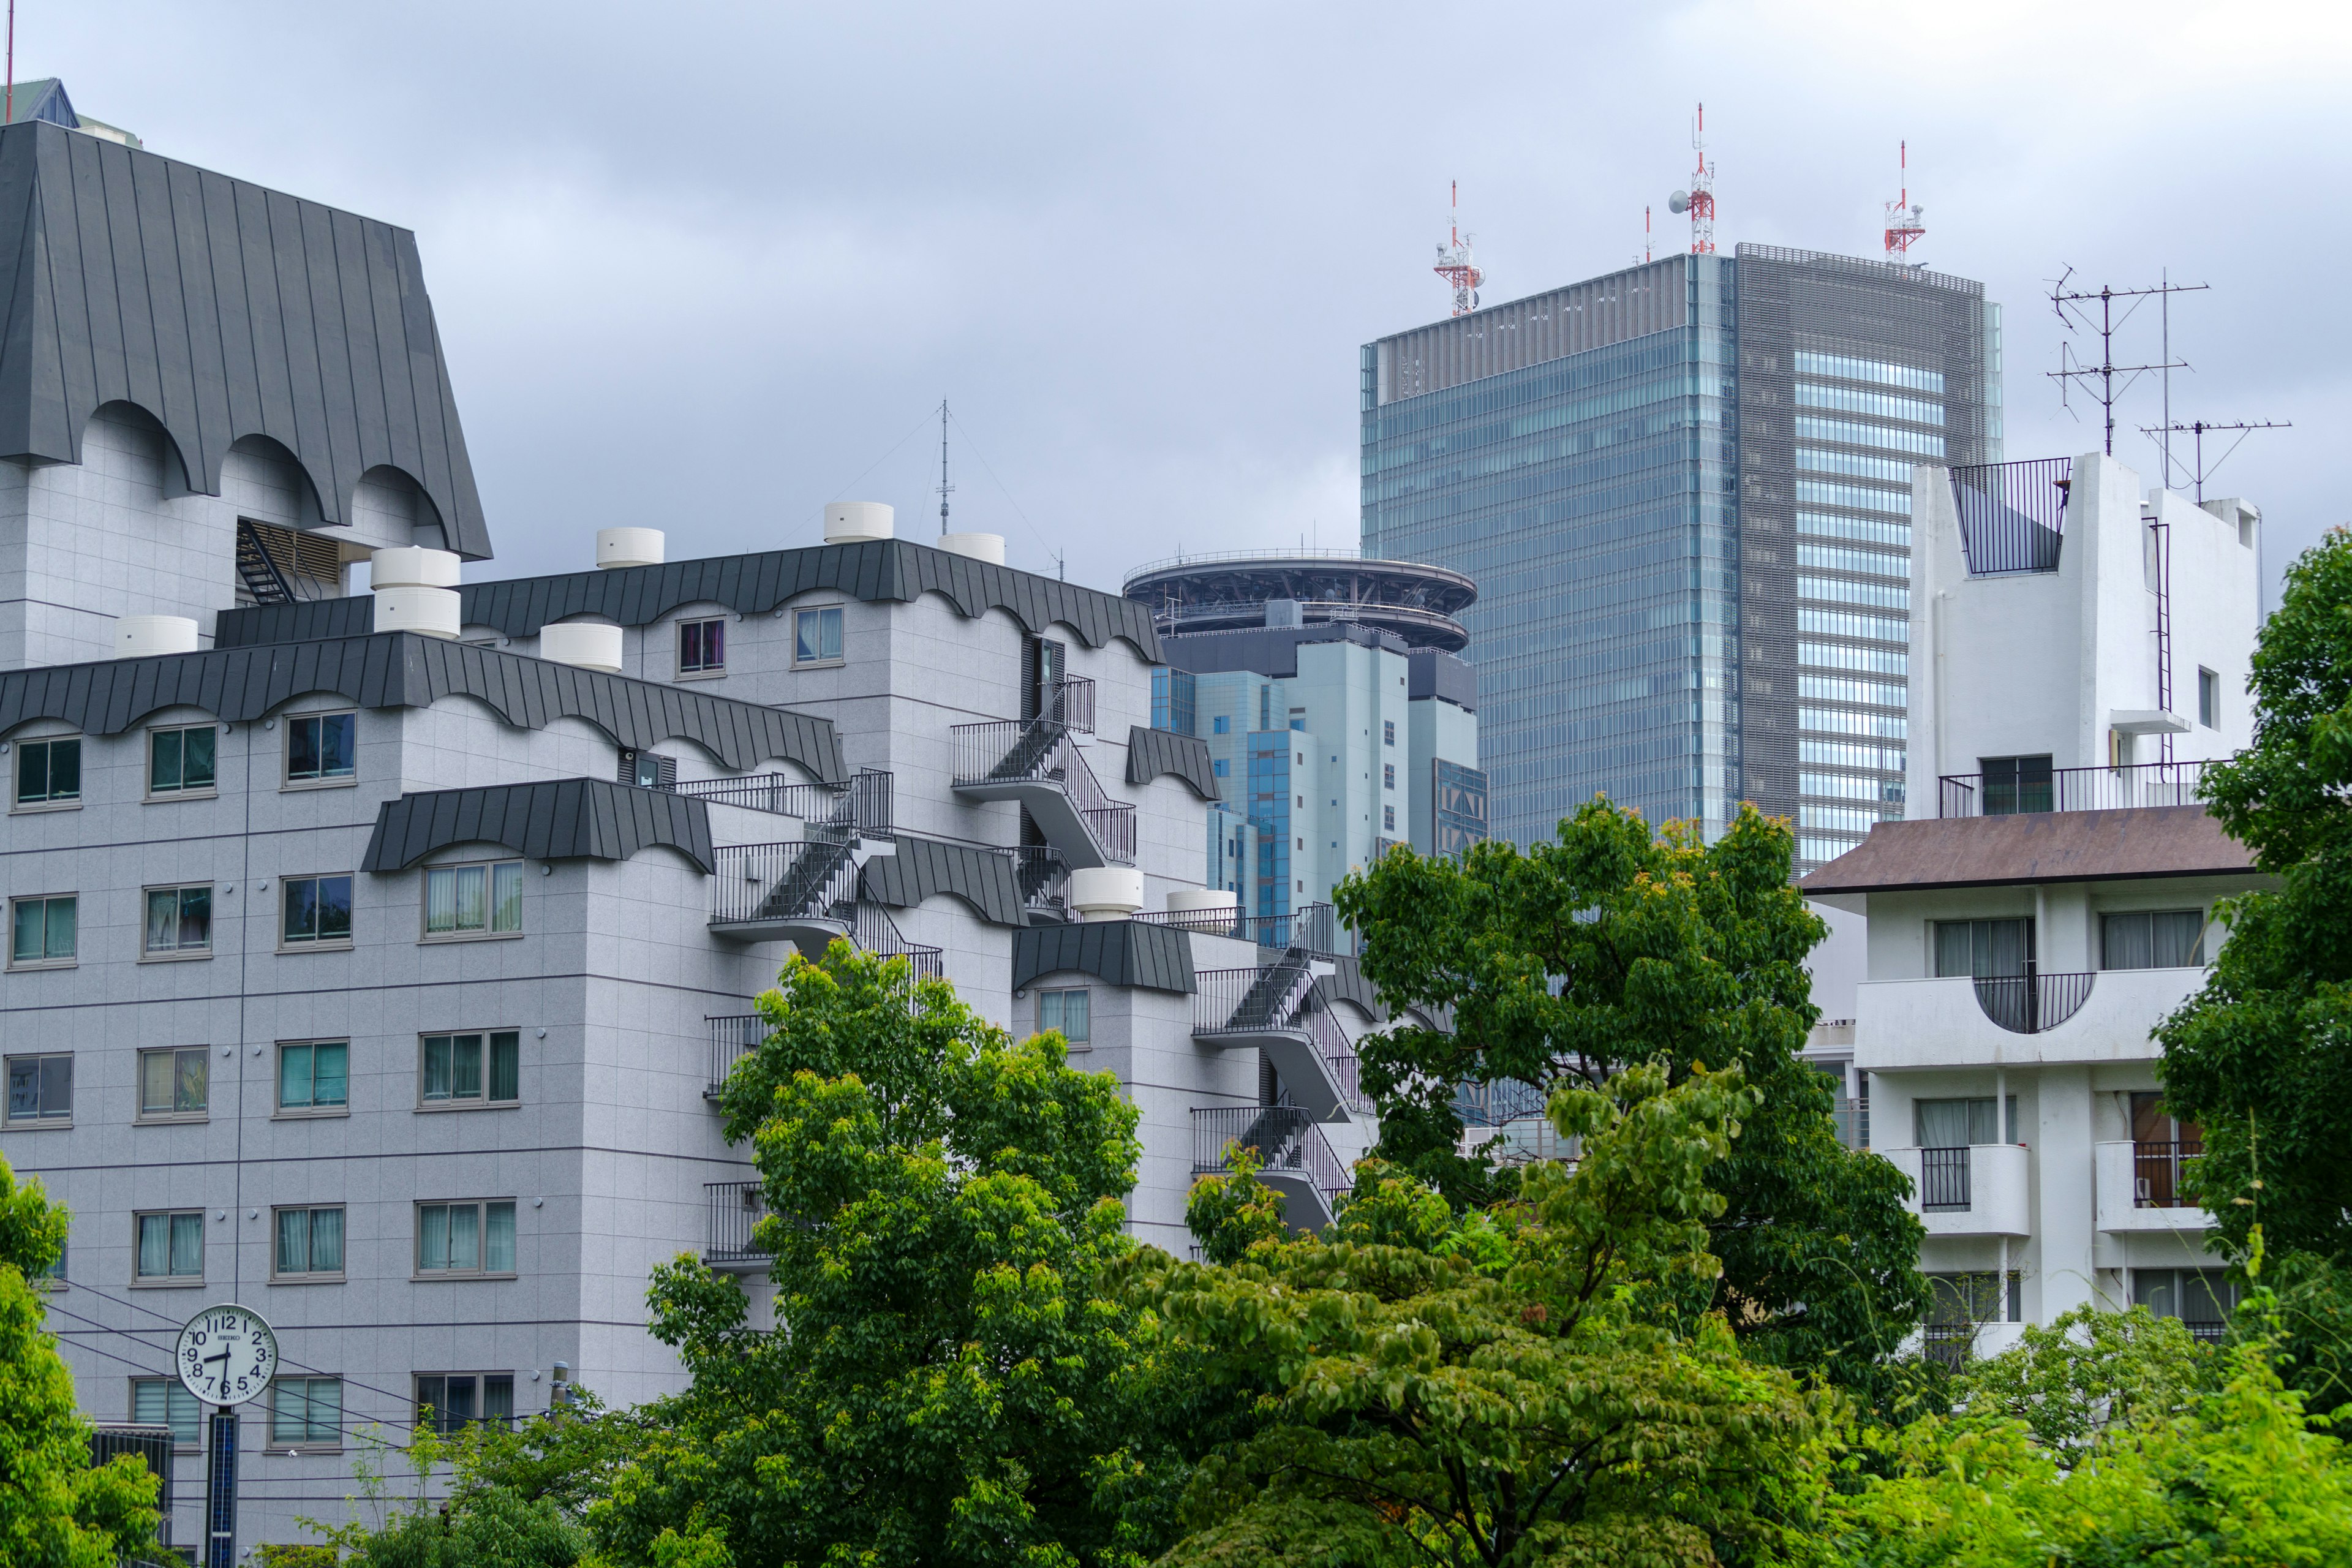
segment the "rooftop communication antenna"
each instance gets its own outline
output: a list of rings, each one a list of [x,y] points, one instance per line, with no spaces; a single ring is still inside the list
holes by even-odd
[[[1716,205],[1713,188],[1715,167],[1706,158],[1704,138],[1704,103],[1699,103],[1694,125],[1693,146],[1697,157],[1690,189],[1675,191],[1667,202],[1671,212],[1678,215],[1688,212],[1692,225],[1691,254],[1715,254],[1714,230]]]
[[[1460,229],[1458,220],[1458,181],[1450,182],[1452,207],[1449,213],[1449,244],[1437,246],[1437,261],[1433,270],[1450,283],[1454,292],[1453,316],[1461,317],[1478,308],[1478,289],[1485,280],[1484,272],[1474,264],[1472,250],[1473,237]]]
[[[2079,330],[2097,332],[2102,350],[2097,364],[2079,363],[2069,343],[2062,343],[2062,368],[2046,374],[2061,384],[2063,404],[2074,383],[2083,383],[2093,401],[2102,408],[2105,455],[2114,456],[2115,403],[2143,375],[2155,372],[2168,376],[2172,368],[2189,368],[2186,362],[2170,360],[2168,350],[2168,296],[2173,293],[2203,290],[2208,285],[2170,285],[2167,279],[2157,286],[2135,289],[2068,289],[2071,268],[2053,284],[2048,295],[2058,316],[2070,332]],[[2113,336],[2148,297],[2167,300],[2166,347],[2158,363],[2119,365],[2113,361]],[[2120,318],[2116,314],[2117,302],[2124,302]]]
[[[1902,184],[1897,201],[1885,204],[1885,249],[1888,259],[1900,263],[1906,261],[1910,245],[1924,237],[1926,231],[1922,221],[1923,206],[1907,203],[1907,141],[1899,144]]]

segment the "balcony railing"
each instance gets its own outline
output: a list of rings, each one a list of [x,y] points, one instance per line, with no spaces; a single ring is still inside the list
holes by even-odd
[[[1136,915],[1138,921],[1255,942],[1268,955],[1295,949],[1310,957],[1330,958],[1357,955],[1361,950],[1356,933],[1339,922],[1332,905],[1315,902],[1289,914],[1248,917],[1237,909],[1183,911],[1155,911]]]
[[[1096,732],[1096,683],[1090,677],[1066,676],[1054,681],[1048,690],[1043,717],[1060,723],[1075,732],[1092,734]]]
[[[1969,573],[1973,576],[2057,570],[2071,475],[2071,458],[1954,467],[1948,471]]]
[[[1972,1190],[1970,1149],[1965,1147],[1923,1148],[1919,1151],[1921,1164],[1920,1200],[1922,1210],[1931,1212],[1969,1211],[1971,1207]]]
[[[2228,1328],[2226,1321],[2209,1320],[2179,1320],[2196,1340],[2210,1344],[2220,1344],[2226,1339]]]
[[[1192,1111],[1194,1174],[1221,1173],[1230,1169],[1230,1155],[1236,1147],[1255,1152],[1260,1172],[1296,1173],[1305,1177],[1329,1199],[1348,1192],[1353,1184],[1349,1174],[1307,1111],[1290,1106],[1198,1107]]]
[[[767,1215],[761,1184],[755,1180],[705,1184],[707,1221],[705,1262],[716,1268],[737,1268],[766,1263],[774,1254],[758,1246],[753,1236],[757,1226]]]
[[[714,851],[711,925],[739,925],[805,919],[846,920],[848,908],[856,900],[860,869],[848,845],[825,838],[796,842],[718,847]]]
[[[2014,976],[1977,976],[1971,984],[1981,1012],[1995,1025],[2011,1033],[2031,1034],[2050,1030],[2068,1021],[2084,1005],[2097,977],[2092,973],[2064,973]]]
[[[1939,780],[1939,815],[1944,818],[2074,812],[2190,805],[2200,802],[2206,761],[2189,761],[2105,767],[2053,769],[1990,776],[1982,773],[1942,776]]]
[[[1105,859],[1114,864],[1133,864],[1136,851],[1136,807],[1107,794],[1071,736],[1071,727],[1052,718],[952,726],[954,786],[971,788],[1035,784],[1056,786],[1065,794]]]
[[[740,778],[686,781],[676,785],[676,793],[721,804],[802,818],[814,830],[826,826],[866,837],[887,838],[891,835],[893,804],[893,774],[871,770],[859,773],[843,787],[799,783],[782,773],[764,773]]]
[[[1311,970],[1304,965],[1284,963],[1262,967],[1196,972],[1192,1033],[1199,1037],[1304,1034],[1342,1106],[1360,1113],[1374,1109],[1361,1093],[1359,1058],[1353,1044],[1328,1008]]]
[[[766,1037],[767,1024],[760,1015],[707,1016],[709,1069],[706,1097],[716,1098],[722,1090],[735,1063],[756,1050]]]
[[[886,957],[907,957],[915,979],[943,979],[943,950],[937,946],[912,942],[904,937],[884,906],[868,901],[856,904],[849,935],[856,947],[867,953]]]
[[[2190,1206],[2181,1194],[2182,1163],[2202,1154],[2201,1141],[2155,1142],[2139,1141],[2133,1147],[2134,1202],[2138,1208],[2174,1208]]]
[[[1003,851],[1014,858],[1016,878],[1022,892],[1025,910],[1067,916],[1070,867],[1059,852],[1048,847],[1021,846]]]

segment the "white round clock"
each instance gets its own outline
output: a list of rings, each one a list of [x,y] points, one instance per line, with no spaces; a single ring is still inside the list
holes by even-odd
[[[225,1304],[206,1308],[183,1328],[173,1356],[180,1381],[200,1402],[221,1406],[236,1405],[257,1397],[268,1387],[277,1369],[278,1354],[273,1330],[257,1313],[241,1305]]]

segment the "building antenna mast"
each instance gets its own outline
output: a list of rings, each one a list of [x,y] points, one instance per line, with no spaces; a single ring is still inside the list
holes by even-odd
[[[1437,247],[1437,260],[1433,271],[1448,281],[1454,291],[1453,317],[1465,316],[1478,307],[1478,289],[1486,279],[1482,270],[1474,264],[1472,250],[1473,236],[1461,230],[1458,221],[1458,181],[1450,182],[1452,206],[1449,215],[1449,244]]]
[[[1713,188],[1715,167],[1706,158],[1704,138],[1704,102],[1698,103],[1692,144],[1696,154],[1696,164],[1689,190],[1676,190],[1669,198],[1669,210],[1675,214],[1689,213],[1692,225],[1691,254],[1713,254],[1717,249],[1714,236],[1716,205]]]
[[[2191,367],[2167,355],[2158,363],[2119,365],[2113,361],[2113,335],[2147,298],[2205,289],[2209,285],[2171,285],[2168,281],[2147,288],[2070,290],[2067,287],[2073,270],[2070,267],[2048,292],[2055,311],[2069,331],[2079,330],[2097,331],[2102,352],[2097,364],[2079,363],[2068,344],[2062,343],[2062,367],[2046,374],[2061,384],[2062,404],[2074,383],[2082,381],[2103,411],[2105,453],[2114,456],[2115,403],[2143,374]],[[2128,301],[2120,319],[2114,314],[2117,301]],[[2168,349],[2168,307],[2166,312],[2166,334]],[[2115,380],[2119,374],[2126,378],[2119,388]],[[2093,321],[2092,303],[2096,302],[2096,321]]]
[[[2226,461],[2252,433],[2261,430],[2293,428],[2292,421],[2258,420],[2223,423],[2199,421],[2141,427],[2143,433],[2160,440],[2174,433],[2189,434],[2193,437],[2193,463],[2189,475],[2194,486],[2194,498],[2200,506],[2204,499],[2202,493],[2206,479]],[[2237,432],[2237,437],[2208,466],[2202,456],[2202,439],[2205,434]],[[2170,475],[2168,471],[2166,488],[2169,488]]]
[[[948,499],[954,488],[949,481],[948,430],[949,414],[948,400],[943,396],[940,410],[941,422],[941,479],[937,489],[940,496],[940,533],[944,537],[949,531],[950,507]]]
[[[1923,207],[1909,204],[1907,189],[1907,141],[1898,144],[1902,181],[1898,201],[1885,205],[1885,250],[1889,260],[1901,263],[1906,261],[1910,246],[1925,235],[1922,220]]]

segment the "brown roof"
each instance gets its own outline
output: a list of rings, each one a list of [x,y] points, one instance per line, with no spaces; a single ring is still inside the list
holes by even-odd
[[[1809,895],[2250,872],[2252,867],[2247,847],[2228,837],[2202,805],[2083,812],[2048,813],[1880,823],[1860,846],[1800,880],[1799,887]]]

